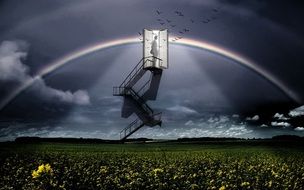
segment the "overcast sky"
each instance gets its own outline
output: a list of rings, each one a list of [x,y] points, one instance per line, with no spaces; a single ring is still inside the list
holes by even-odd
[[[128,1],[118,0],[114,1],[106,0],[51,0],[47,1],[31,0],[24,1],[4,0],[0,2],[0,103],[25,81],[34,79],[38,71],[71,52],[101,42],[135,36],[144,28],[168,28],[171,35],[211,42],[253,60],[257,65],[280,80],[302,100],[297,102],[287,96],[277,87],[259,75],[233,61],[214,53],[192,47],[170,44],[169,51],[170,68],[163,73],[157,100],[148,102],[151,107],[163,112],[163,127],[141,129],[134,137],[170,138],[208,136],[251,137],[268,137],[281,134],[291,134],[304,135],[303,121],[304,79],[304,47],[303,4],[296,1],[263,1],[252,0],[248,1],[228,0],[183,0],[179,1],[161,0],[132,0]],[[142,45],[138,39],[138,44],[128,45],[102,50],[82,57],[38,80],[0,111],[0,140],[8,140],[20,136],[52,136],[102,138],[117,139],[119,131],[130,123],[135,117],[125,119],[120,117],[122,98],[112,96],[112,87],[118,85],[142,56]],[[174,12],[179,10],[185,16],[180,16]],[[190,32],[178,33],[186,28]]]

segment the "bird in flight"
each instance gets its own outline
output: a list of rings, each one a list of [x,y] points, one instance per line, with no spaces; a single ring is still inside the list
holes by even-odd
[[[162,12],[158,10],[156,10],[156,11],[158,15],[162,14]]]
[[[139,32],[137,33],[141,36],[142,35],[141,32]]]
[[[190,30],[185,28],[184,30],[183,28],[184,32],[189,32]]]

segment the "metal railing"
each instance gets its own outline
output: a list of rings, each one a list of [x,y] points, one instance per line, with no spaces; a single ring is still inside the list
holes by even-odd
[[[143,60],[145,59],[143,57],[138,63],[128,75],[125,79],[121,84],[119,87],[126,87],[135,77],[143,68],[144,64]]]
[[[139,129],[145,125],[145,123],[143,122],[138,118],[135,120],[127,126],[127,127],[120,131],[120,139],[123,140],[130,136],[131,135]],[[152,121],[156,122],[155,121],[159,124],[160,121],[161,123],[161,117],[162,113],[160,111],[159,113],[153,114],[152,117],[154,120]]]
[[[130,87],[113,87],[113,95],[120,96],[131,95],[135,101],[139,103],[142,108],[149,114],[147,115],[153,115],[153,111],[152,108],[150,108],[144,99],[140,96]]]
[[[156,60],[159,60],[161,66],[161,62],[163,62],[163,60],[157,57],[153,56],[150,56],[142,58],[144,59],[144,63],[143,64],[144,66],[147,61],[152,62],[151,68],[153,66],[153,62]]]
[[[141,97],[131,88],[130,87],[129,91],[133,98],[136,99],[137,103],[138,101],[144,109],[144,110],[148,112],[149,115],[152,115],[154,111],[153,110],[153,109],[149,107],[145,100]]]
[[[133,69],[124,80],[119,87],[127,87],[130,82],[134,79],[141,70],[143,70],[144,66],[147,61],[152,62],[154,62],[154,60],[160,60],[158,61],[162,62],[162,59],[152,56],[148,56],[150,57],[145,57],[141,59]]]
[[[129,88],[123,87],[113,87],[113,95],[116,96],[121,96],[128,95],[129,94],[127,89]]]
[[[131,123],[125,128],[120,132],[120,138],[121,140],[125,139],[131,135],[136,131],[143,126],[144,126],[144,124],[139,118],[135,120]]]

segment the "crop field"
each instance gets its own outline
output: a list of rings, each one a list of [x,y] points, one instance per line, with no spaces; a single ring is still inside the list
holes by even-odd
[[[56,143],[45,143],[27,144],[5,143],[0,144],[0,189],[129,189],[255,189],[304,189],[304,151],[302,146],[271,146],[244,144],[240,143],[231,144],[177,143],[124,144],[78,144]]]

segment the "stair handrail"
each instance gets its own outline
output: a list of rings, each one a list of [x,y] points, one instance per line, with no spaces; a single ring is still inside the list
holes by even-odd
[[[159,59],[157,60],[162,61],[163,61],[163,60],[157,57],[153,56],[149,56],[142,58],[147,60],[143,60],[145,61],[149,60],[150,61],[154,61],[147,58]]]
[[[117,87],[113,87],[113,95],[123,95],[127,93],[127,89],[129,88],[125,87],[121,87],[117,86],[119,87],[115,86]]]
[[[121,84],[120,87],[126,87],[128,85],[141,69],[143,69],[144,66],[147,61],[153,62],[151,61],[154,61],[149,59],[149,58],[158,59],[160,61],[161,61],[163,60],[154,56],[149,56],[147,57],[143,57],[132,70]],[[133,73],[134,72],[136,73]]]
[[[139,121],[139,118],[138,118],[132,122],[126,127],[123,129],[122,129],[120,133],[121,133],[127,130],[127,129],[132,127],[132,125],[133,125]]]
[[[152,112],[154,112],[152,108],[150,108],[150,107],[143,98],[136,93],[132,88],[128,87],[127,89],[131,92],[131,96],[133,92],[133,94],[137,99],[137,101],[140,101],[138,102],[146,108],[143,109],[147,108],[149,113],[149,115],[154,113]]]
[[[120,131],[120,139],[124,139],[124,138],[129,136],[136,130],[144,124],[145,123],[141,121],[140,118],[138,118],[132,122],[126,127]],[[160,113],[153,114],[152,116],[154,120],[161,121],[161,118],[162,112],[158,112]],[[160,117],[157,119],[155,119],[155,115],[156,116]]]
[[[113,95],[128,95],[128,94],[132,96],[141,106],[149,115],[153,115],[154,112],[152,108],[148,105],[144,99],[133,90],[133,88],[129,87],[113,87]]]
[[[144,65],[144,61],[143,63],[144,58],[142,58],[132,70],[121,84],[119,87],[126,87],[127,85],[136,75],[143,67]],[[135,72],[133,75],[134,70]],[[142,64],[140,63],[143,62]]]
[[[128,136],[130,136],[130,134],[132,134],[135,130],[139,130],[138,129],[142,124],[143,126],[143,122],[140,122],[140,119],[138,118],[135,120],[122,130],[121,129],[120,135],[120,139],[122,139]],[[127,131],[129,131],[128,133],[127,135]],[[137,127],[134,127],[135,126]]]

